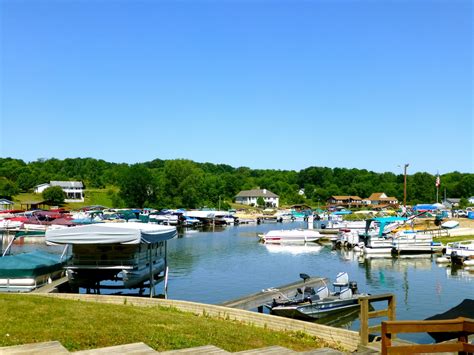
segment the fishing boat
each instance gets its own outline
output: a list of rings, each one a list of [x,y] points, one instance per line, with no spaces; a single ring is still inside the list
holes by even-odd
[[[359,293],[357,287],[357,283],[349,280],[347,272],[340,272],[337,276],[333,286],[336,291],[330,292],[326,285],[315,290],[311,287],[298,288],[294,297],[287,297],[282,294],[279,298],[273,299],[272,303],[266,305],[272,314],[290,318],[307,319],[311,320],[324,318],[334,314],[353,311],[359,307],[358,298],[368,295]],[[306,274],[300,274],[300,276],[305,282],[310,277]]]
[[[153,224],[147,224],[134,222],[122,223],[95,224],[56,230],[46,230],[46,243],[56,245],[72,245],[72,256],[66,267],[68,277],[71,286],[97,290],[108,285],[101,285],[101,281],[110,281],[119,283],[113,288],[143,288],[146,281],[152,285],[160,273],[165,271],[167,266],[166,251],[166,242],[177,235],[176,227]]]
[[[294,229],[290,230],[273,230],[269,231],[265,234],[259,235],[260,239],[265,243],[299,243],[314,242],[323,237],[319,232],[311,229]]]

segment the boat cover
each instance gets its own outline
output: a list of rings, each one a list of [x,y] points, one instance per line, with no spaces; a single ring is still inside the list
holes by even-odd
[[[145,243],[150,244],[168,240],[176,236],[177,232],[175,227],[141,223],[130,222],[128,223],[106,223],[86,225],[54,230],[46,230],[46,243],[51,245],[58,244],[134,244]]]
[[[424,320],[438,320],[455,319],[459,317],[469,318],[474,319],[474,299],[464,299],[460,304],[454,307],[443,313],[437,314]],[[428,333],[437,343],[449,340],[458,337],[458,333],[454,332],[437,332],[435,333]]]
[[[50,273],[62,269],[68,259],[66,258],[61,259],[61,255],[57,254],[54,254],[42,251],[35,251],[31,252],[0,257],[0,278],[20,278],[33,277]]]

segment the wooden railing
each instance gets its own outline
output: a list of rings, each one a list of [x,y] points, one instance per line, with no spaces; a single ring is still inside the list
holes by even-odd
[[[359,298],[360,310],[359,316],[360,320],[360,328],[359,332],[361,341],[361,345],[368,345],[369,339],[369,334],[375,332],[381,333],[381,325],[369,327],[369,318],[387,317],[391,321],[395,320],[396,314],[396,302],[395,295],[391,294],[382,294],[378,295],[363,297]],[[370,311],[370,307],[372,303],[380,302],[387,301],[388,303],[387,308],[382,310]]]
[[[386,321],[382,322],[382,354],[397,354],[418,353],[441,352],[474,352],[474,345],[468,343],[468,334],[474,334],[474,319],[458,318],[451,320],[412,321]],[[393,335],[399,333],[419,333],[422,332],[456,332],[455,336],[459,338],[454,342],[447,342],[435,344],[418,344],[397,346],[393,346],[391,342]]]

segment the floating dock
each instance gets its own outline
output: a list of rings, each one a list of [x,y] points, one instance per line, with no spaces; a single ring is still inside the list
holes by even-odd
[[[293,297],[297,288],[310,287],[317,288],[326,284],[330,281],[326,278],[316,277],[312,277],[304,281],[299,281],[289,284],[273,288],[269,288],[253,294],[219,304],[222,306],[239,309],[248,310],[258,309],[259,312],[263,312],[263,306],[268,303],[272,302],[273,299],[283,295],[287,297]]]

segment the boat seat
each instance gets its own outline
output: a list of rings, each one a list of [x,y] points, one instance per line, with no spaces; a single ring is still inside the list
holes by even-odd
[[[348,287],[349,282],[349,278],[347,273],[345,272],[341,272],[336,276],[336,280],[333,284],[333,287],[336,288],[336,286],[340,290],[344,287]]]
[[[319,296],[320,299],[323,299],[329,296],[329,290],[327,286],[323,286],[319,288],[318,288],[316,292],[316,295]]]
[[[350,288],[346,288],[341,291],[339,296],[341,300],[342,299],[348,299],[352,298],[352,290]]]

